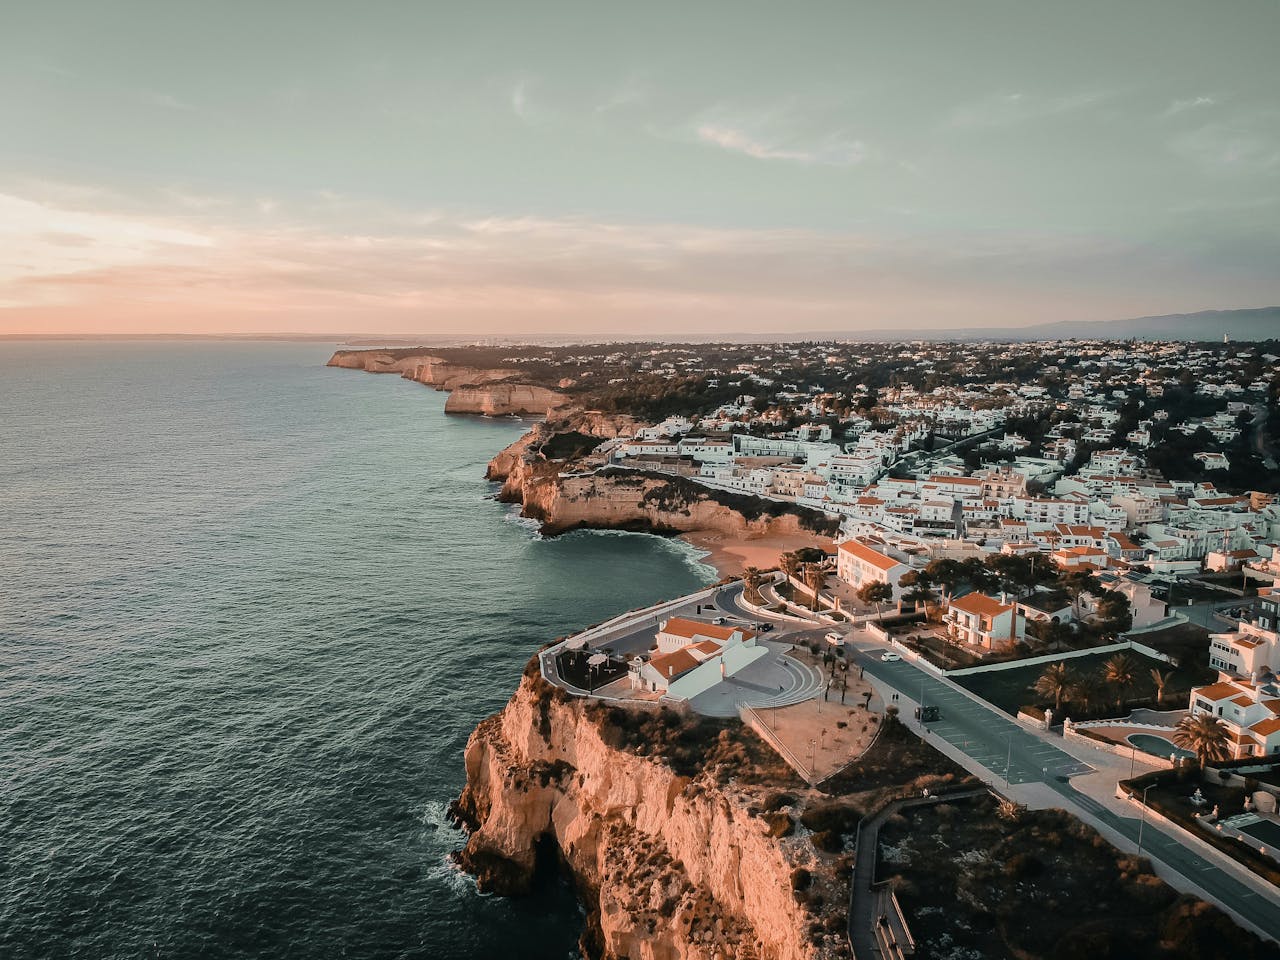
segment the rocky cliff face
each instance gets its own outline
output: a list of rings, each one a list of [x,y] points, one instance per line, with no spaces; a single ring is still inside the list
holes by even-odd
[[[588,714],[592,709],[545,684],[534,670],[528,672],[504,711],[483,721],[472,734],[465,752],[467,785],[454,810],[471,832],[459,862],[476,876],[481,888],[511,895],[529,889],[539,845],[551,841],[574,878],[589,915],[582,946],[588,956],[640,960],[811,960],[840,953],[839,937],[812,932],[812,919],[796,901],[791,880],[794,867],[814,860],[808,839],[770,837],[767,823],[749,809],[761,789],[721,782],[708,768],[691,777],[679,775],[662,760],[639,755],[609,741],[609,731]]]
[[[423,356],[398,357],[391,352],[375,350],[340,350],[335,352],[326,365],[348,369],[357,369],[373,373],[391,373],[403,375],[425,360]]]
[[[724,497],[686,481],[619,470],[585,474],[562,474],[560,464],[540,458],[536,449],[552,430],[543,424],[492,458],[486,476],[503,484],[498,500],[522,504],[522,516],[540,520],[544,535],[552,535],[577,528],[622,529],[669,534],[704,531],[742,539],[789,536],[812,531],[801,516],[814,512],[790,509],[777,515],[748,516],[725,500],[751,501],[750,497]],[[816,513],[810,520],[822,523]]]
[[[483,368],[452,363],[436,357],[417,357],[415,362],[406,366],[402,373],[403,377],[442,391],[452,391],[468,385],[477,385],[506,380],[519,376],[519,371],[505,368]]]
[[[375,373],[391,373],[451,394],[445,405],[445,413],[462,413],[492,416],[515,415],[543,416],[569,403],[566,395],[541,386],[518,382],[519,370],[504,368],[484,368],[453,363],[429,354],[398,355],[390,351],[368,350],[339,350],[332,356],[326,365]]]
[[[565,395],[543,387],[518,383],[503,382],[484,385],[464,385],[453,388],[445,404],[445,413],[463,413],[499,416],[512,414],[545,416],[567,403],[569,399]]]

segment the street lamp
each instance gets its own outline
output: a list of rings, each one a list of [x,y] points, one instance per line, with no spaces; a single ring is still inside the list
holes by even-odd
[[[1013,732],[1011,729],[1008,735],[1008,744],[1005,774],[1005,778],[1006,789],[1010,786],[1009,778],[1011,766],[1011,753]]]
[[[1143,834],[1145,823],[1145,814],[1147,799],[1147,793],[1155,784],[1153,783],[1144,788],[1142,795],[1142,804],[1140,826],[1138,838],[1137,855],[1140,856],[1142,851]]]

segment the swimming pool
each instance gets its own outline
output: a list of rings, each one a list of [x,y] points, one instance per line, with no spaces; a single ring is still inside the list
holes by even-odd
[[[1247,825],[1238,828],[1241,832],[1249,835],[1273,850],[1280,849],[1280,826],[1272,821],[1259,819]]]
[[[1143,733],[1130,734],[1127,738],[1128,742],[1149,755],[1163,759],[1167,759],[1172,755],[1184,758],[1195,757],[1194,753],[1177,747],[1170,741],[1162,737]]]

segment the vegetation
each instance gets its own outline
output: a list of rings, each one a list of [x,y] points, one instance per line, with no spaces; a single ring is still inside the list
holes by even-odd
[[[995,802],[984,798],[904,811],[881,828],[882,874],[893,883],[922,956],[1011,956],[1026,960],[1129,960],[1137,957],[1164,960],[1202,960],[1208,958],[1255,960],[1280,956],[1280,949],[1239,928],[1222,911],[1192,897],[1180,895],[1153,874],[1149,862],[1121,853],[1090,828],[1059,811],[1017,811],[1013,817],[999,817]]]
[[[1202,769],[1207,762],[1226,760],[1230,754],[1230,735],[1226,727],[1215,717],[1208,714],[1198,713],[1181,718],[1177,724],[1173,734],[1173,741],[1176,746],[1194,753]]]

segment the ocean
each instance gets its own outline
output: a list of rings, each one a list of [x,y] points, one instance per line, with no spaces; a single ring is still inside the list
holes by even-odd
[[[481,896],[447,859],[463,840],[444,815],[463,783],[462,751],[474,723],[503,705],[538,645],[629,608],[693,590],[715,576],[686,545],[641,534],[579,533],[545,541],[491,496],[483,465],[528,425],[443,414],[444,395],[402,379],[323,367],[332,347],[317,344],[9,342],[0,350],[0,958],[29,958],[565,958],[573,956],[582,918],[568,884],[553,881],[521,901]]]

